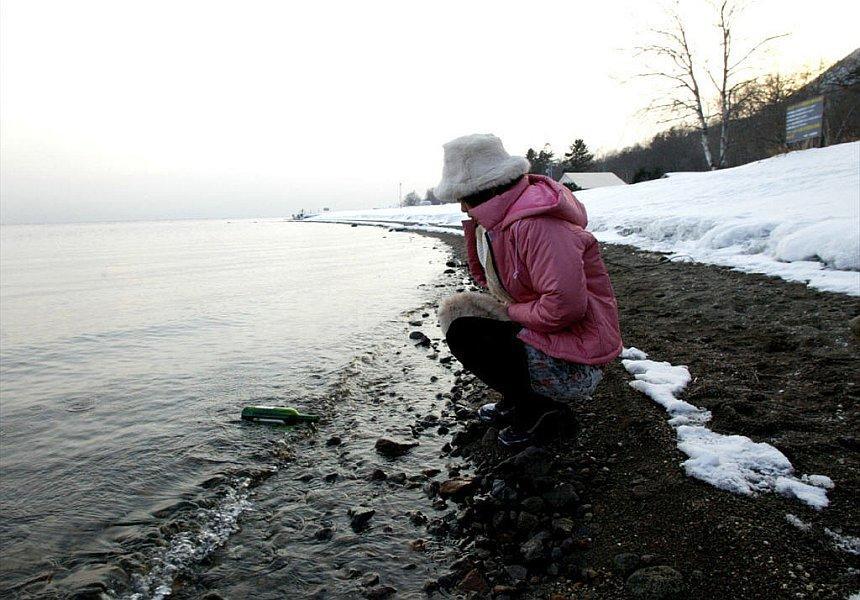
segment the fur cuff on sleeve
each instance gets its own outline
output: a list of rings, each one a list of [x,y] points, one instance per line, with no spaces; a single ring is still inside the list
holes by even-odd
[[[448,328],[455,319],[467,316],[480,317],[506,321],[510,320],[505,306],[488,294],[472,292],[464,292],[456,294],[445,299],[441,302],[437,314],[443,334],[447,335]]]

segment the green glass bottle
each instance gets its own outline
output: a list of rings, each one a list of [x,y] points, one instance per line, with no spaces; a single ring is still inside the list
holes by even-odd
[[[290,407],[262,406],[246,406],[241,413],[241,419],[249,421],[275,421],[290,425],[305,422],[315,422],[319,420],[319,416],[307,414],[303,414],[294,408]]]

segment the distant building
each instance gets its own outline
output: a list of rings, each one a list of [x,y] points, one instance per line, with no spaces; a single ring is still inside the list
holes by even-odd
[[[611,186],[626,185],[624,181],[612,172],[565,172],[558,183],[574,185],[582,190]]]

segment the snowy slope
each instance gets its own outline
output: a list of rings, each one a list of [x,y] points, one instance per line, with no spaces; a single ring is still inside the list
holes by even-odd
[[[575,193],[586,205],[590,220],[589,227],[601,241],[634,245],[641,248],[683,255],[700,262],[729,266],[742,271],[770,274],[792,281],[802,281],[823,290],[860,295],[860,142],[786,154],[739,167],[713,172],[672,174],[669,178],[626,186],[607,187]],[[335,212],[320,216],[318,220],[395,222],[448,227],[457,226],[462,218],[458,204],[434,206]]]

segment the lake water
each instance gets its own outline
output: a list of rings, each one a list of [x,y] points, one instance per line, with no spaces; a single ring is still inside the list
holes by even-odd
[[[308,539],[310,520],[339,521],[353,494],[376,496],[356,474],[374,461],[366,451],[379,432],[403,430],[403,423],[383,423],[404,405],[380,406],[378,399],[421,394],[420,409],[431,409],[435,387],[427,384],[438,364],[424,365],[406,339],[406,321],[421,312],[429,293],[421,286],[440,277],[448,254],[437,240],[375,228],[274,221],[187,221],[3,227],[0,239],[0,423],[2,474],[0,481],[0,591],[19,597],[51,596],[72,591],[103,590],[110,596],[146,598],[233,587],[230,597],[280,597],[295,591],[311,594],[347,566],[377,553],[384,558],[385,537],[412,534],[379,530],[380,539],[346,533],[325,547],[290,547],[290,539]],[[317,433],[243,423],[237,419],[242,406],[253,403],[292,405],[328,415]],[[414,491],[382,492],[388,499],[377,520],[389,511],[393,520],[413,501]],[[324,454],[324,435],[351,437],[358,450]],[[283,577],[261,587],[257,565],[270,565],[277,554]],[[313,473],[330,468],[341,475],[336,486],[319,484]],[[433,444],[410,459],[416,469],[430,460]],[[295,479],[301,468],[312,475]],[[184,575],[185,592],[176,582]]]

